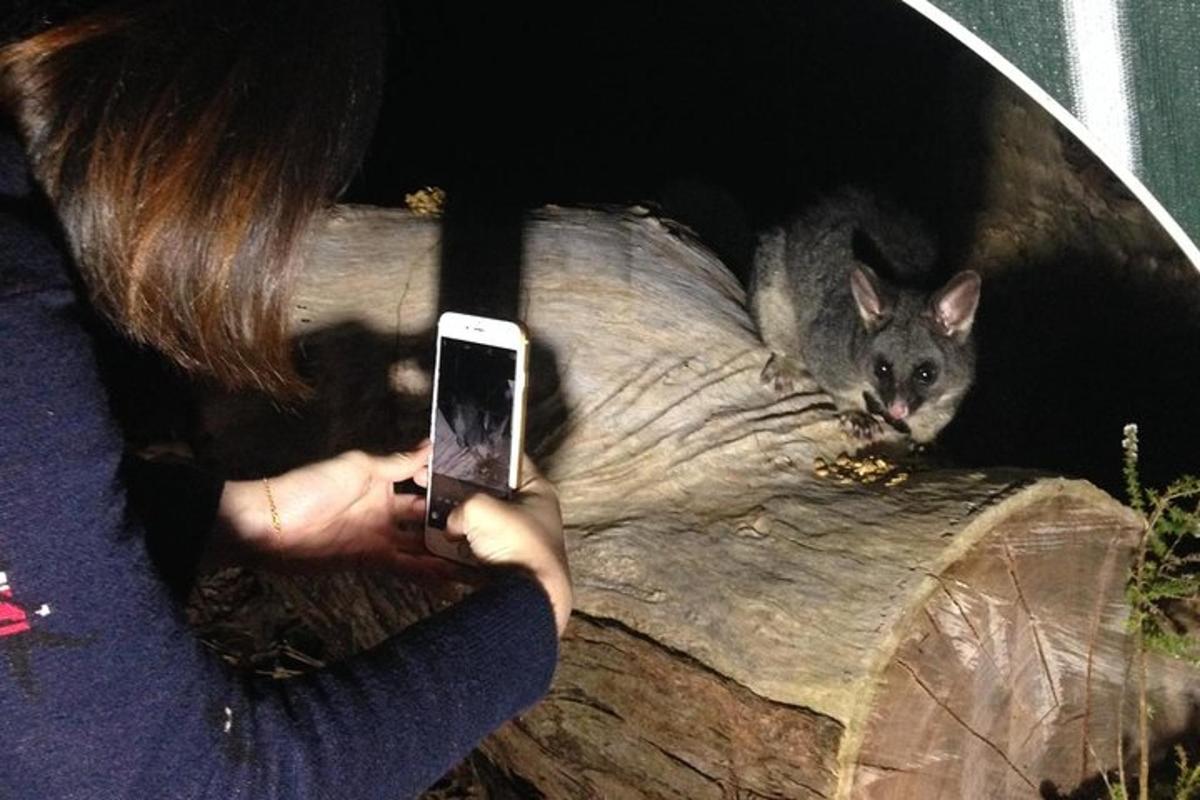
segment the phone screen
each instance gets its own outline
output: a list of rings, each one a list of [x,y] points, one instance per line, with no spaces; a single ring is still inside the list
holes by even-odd
[[[507,498],[511,493],[509,482],[512,453],[513,417],[517,352],[512,349],[442,337],[440,346],[432,464],[427,524],[444,531],[449,513],[469,496],[480,491]]]

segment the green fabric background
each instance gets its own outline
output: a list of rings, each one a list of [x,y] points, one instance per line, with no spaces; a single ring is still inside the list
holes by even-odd
[[[1134,123],[1140,142],[1140,160],[1135,173],[1180,225],[1194,243],[1200,241],[1200,0],[1124,0],[1123,7],[1127,23],[1126,60],[1132,79]],[[931,0],[933,5],[959,21],[1037,83],[1073,114],[1076,110],[1071,91],[1066,39],[1060,0]]]
[[[1135,103],[1141,136],[1142,158],[1140,177],[1187,232],[1194,243],[1200,240],[1200,4],[1193,0],[1134,0],[1129,5],[1130,38],[1132,45],[1131,60]]]

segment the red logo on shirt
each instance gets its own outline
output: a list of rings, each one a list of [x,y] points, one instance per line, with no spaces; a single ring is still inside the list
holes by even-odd
[[[37,617],[45,618],[53,614],[49,604],[44,603],[29,613],[23,606],[14,601],[14,594],[5,571],[0,570],[0,668],[7,664],[15,683],[23,689],[29,697],[36,698],[40,690],[33,674],[33,651],[45,648],[76,648],[90,643],[94,637],[90,636],[82,637],[56,633],[43,627]]]
[[[7,575],[0,571],[0,637],[18,634],[30,630],[27,611],[12,601],[13,593],[7,582]]]

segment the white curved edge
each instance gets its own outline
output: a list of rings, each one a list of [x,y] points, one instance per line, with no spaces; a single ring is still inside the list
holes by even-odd
[[[1099,138],[1095,135],[1076,117],[1030,77],[959,21],[927,0],[901,0],[907,5],[953,36],[1020,88],[1090,149],[1149,211],[1197,270],[1200,270],[1200,249],[1174,218],[1144,184],[1121,159],[1114,157]]]

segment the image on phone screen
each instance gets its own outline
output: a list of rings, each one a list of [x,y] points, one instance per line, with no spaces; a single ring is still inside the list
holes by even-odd
[[[509,486],[516,365],[516,352],[511,349],[443,337],[441,341],[437,402],[434,423],[434,444],[428,525],[444,531],[447,517],[454,507],[471,495],[480,491],[507,498],[511,493]]]

